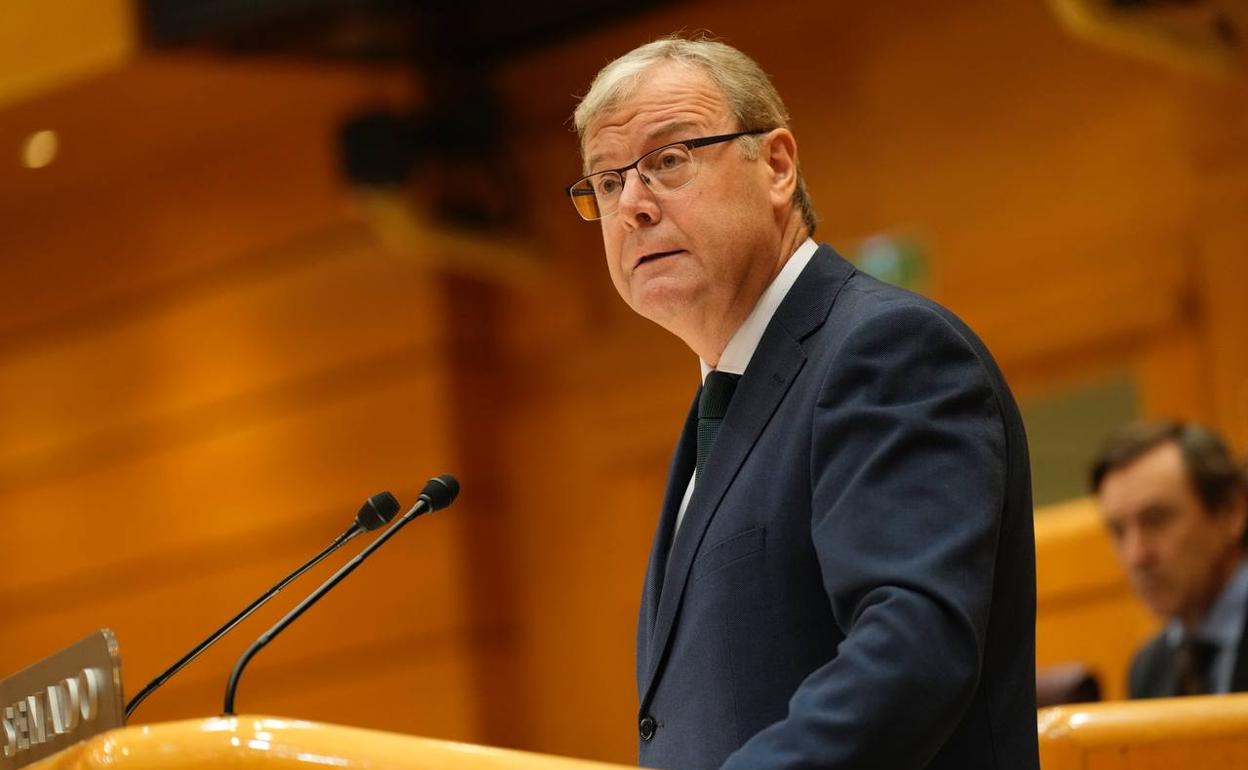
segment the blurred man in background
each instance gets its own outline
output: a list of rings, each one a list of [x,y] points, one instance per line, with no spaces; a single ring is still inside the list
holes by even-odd
[[[586,175],[567,189],[582,218],[600,221],[610,277],[627,305],[683,340],[700,359],[703,382],[677,446],[647,574],[638,628],[639,735],[641,764],[679,770],[865,767],[1034,770],[1038,765],[1034,680],[1035,575],[1028,455],[1018,410],[988,351],[955,316],[928,300],[874,280],[811,238],[816,219],[798,169],[797,146],[783,103],[758,64],[734,48],[709,40],[665,39],[640,47],[603,68],[575,113]]]
[[[1244,629],[1248,598],[1248,564],[1245,560],[1245,533],[1248,516],[1248,483],[1219,435],[1201,425],[1176,422],[1143,422],[1128,425],[1109,440],[1092,469],[1092,488],[1098,498],[1104,522],[1133,587],[1150,609],[1168,621],[1166,628],[1138,651],[1130,667],[1129,694],[1135,698],[1248,691],[1248,649]]]

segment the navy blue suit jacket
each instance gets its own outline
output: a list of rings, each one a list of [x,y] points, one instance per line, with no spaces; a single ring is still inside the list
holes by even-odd
[[[952,313],[921,297],[873,280],[822,245],[780,306],[742,378],[675,540],[671,530],[696,457],[696,401],[676,450],[646,579],[637,635],[642,765],[674,770],[804,768],[991,768],[1038,769],[1034,679],[1034,540],[1026,439],[1016,405],[989,352]]]

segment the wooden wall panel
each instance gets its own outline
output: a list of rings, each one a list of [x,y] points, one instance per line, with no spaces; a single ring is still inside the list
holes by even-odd
[[[10,3],[5,9],[4,24],[0,26],[0,106],[4,106],[50,88],[97,73],[102,69],[121,66],[132,54],[137,41],[137,26],[133,4],[124,0],[46,0],[36,3]]]
[[[274,415],[141,458],[93,469],[72,478],[5,495],[5,516],[29,529],[31,536],[44,537],[74,551],[72,562],[45,558],[37,549],[17,549],[11,540],[5,566],[13,571],[4,588],[13,601],[43,582],[61,580],[68,568],[88,576],[117,564],[120,557],[160,559],[167,549],[197,549],[218,542],[217,552],[225,554],[224,544],[300,527],[310,520],[321,522],[311,543],[327,541],[346,527],[365,496],[388,486],[410,499],[422,482],[411,469],[412,462],[447,454],[453,446],[430,435],[427,443],[415,448],[403,429],[416,430],[419,420],[397,420],[388,413],[396,398],[444,399],[439,382],[405,376],[381,387],[284,415]],[[129,575],[138,584],[147,578],[143,569]],[[371,427],[384,420],[388,427],[382,435]],[[119,540],[115,548],[102,547],[112,536]],[[324,524],[332,515],[334,527]]]
[[[1239,223],[1219,232],[1210,238],[1208,255],[1209,339],[1209,357],[1216,410],[1216,422],[1228,435],[1234,446],[1241,452],[1248,451],[1248,298],[1248,226],[1242,218]],[[1248,201],[1248,185],[1243,196]]]
[[[80,315],[73,324],[61,322],[55,339],[13,341],[0,368],[0,401],[17,406],[6,417],[0,437],[0,453],[11,477],[34,472],[41,456],[60,454],[69,439],[105,435],[101,442],[112,445],[127,425],[203,421],[207,415],[253,410],[262,402],[337,378],[346,389],[368,387],[386,371],[364,372],[365,362],[387,360],[400,366],[412,349],[435,348],[437,329],[421,321],[398,301],[417,307],[435,301],[420,274],[364,246],[368,235],[356,227],[344,233],[324,233],[314,248],[305,245],[293,255],[253,255],[251,268],[220,281],[201,280],[181,290],[160,288],[132,297],[124,309]],[[389,297],[376,291],[383,284],[393,293]]]
[[[6,258],[0,261],[0,301],[5,309],[0,324],[5,339],[43,329],[52,319],[114,305],[134,292],[223,280],[208,269],[231,264],[236,273],[255,253],[297,243],[302,236],[310,248],[346,213],[349,201],[338,181],[335,134],[338,119],[362,105],[400,103],[408,89],[405,79],[393,72],[337,70],[276,64],[183,57],[138,59],[129,67],[8,108],[0,122],[0,146],[16,147],[32,130],[53,129],[61,136],[59,158],[47,168],[34,170],[0,163],[0,232],[6,245]]]
[[[1150,416],[1197,420],[1210,425],[1219,424],[1217,405],[1213,397],[1214,381],[1208,354],[1206,336],[1195,318],[1167,329],[1158,330],[1147,336],[1139,364],[1139,378],[1149,386],[1143,390],[1144,401],[1141,411]]]
[[[1208,182],[1202,192],[1200,219],[1205,234],[1199,266],[1199,286],[1206,333],[1206,354],[1216,419],[1241,452],[1248,452],[1248,280],[1248,115],[1248,86],[1224,97],[1229,104],[1219,104],[1220,109],[1212,112],[1218,131],[1213,138],[1214,150],[1203,146],[1198,160]]]
[[[979,328],[1023,399],[1043,396],[1108,371],[1133,371],[1148,414],[1182,411],[1224,426],[1245,446],[1243,308],[1244,113],[1233,92],[1089,47],[1067,36],[1039,2],[849,4],[786,0],[761,11],[747,0],[681,3],[529,56],[499,73],[518,176],[507,180],[526,204],[525,236],[545,260],[539,281],[501,285],[440,277],[381,248],[349,215],[351,201],[334,172],[333,126],[363,103],[418,104],[420,92],[402,73],[188,57],[154,59],[0,112],[0,147],[48,125],[62,132],[63,157],[40,173],[0,166],[0,526],[0,611],[14,621],[0,654],[0,669],[12,668],[106,621],[120,630],[130,689],[332,532],[364,495],[390,485],[407,500],[427,474],[460,472],[465,494],[453,512],[418,523],[260,658],[239,696],[248,709],[625,762],[634,758],[633,620],[670,451],[697,382],[697,362],[681,343],[625,308],[606,277],[598,229],[577,219],[560,190],[581,169],[567,119],[594,72],[610,57],[662,33],[708,26],[763,61],[789,104],[825,240],[846,251],[873,232],[906,232],[928,247],[932,292]],[[1150,626],[1102,558],[1041,564],[1045,584],[1088,566],[1107,581],[1089,604],[1042,594],[1041,662],[1091,655],[1111,671]],[[240,638],[199,662],[143,711],[151,720],[212,712]],[[45,599],[87,580],[96,592],[62,607]],[[1109,617],[1127,633],[1089,637],[1090,619]],[[223,563],[227,542],[242,539],[247,547]],[[278,607],[247,626],[256,632]]]
[[[402,76],[186,59],[152,59],[10,109],[0,117],[0,142],[13,143],[34,127],[61,131],[63,155],[47,170],[0,169],[0,231],[7,253],[0,265],[0,608],[5,628],[0,671],[12,671],[103,625],[118,632],[129,694],[345,528],[367,494],[389,488],[408,506],[427,477],[460,466],[446,307],[436,275],[380,249],[368,227],[351,219],[351,199],[335,172],[334,126],[351,108],[405,93]],[[483,740],[479,659],[492,645],[465,580],[472,479],[457,511],[417,521],[257,659],[239,691],[242,708],[468,740]],[[244,645],[371,538],[366,535],[295,584],[148,702],[136,716],[141,721],[217,714],[228,670]]]

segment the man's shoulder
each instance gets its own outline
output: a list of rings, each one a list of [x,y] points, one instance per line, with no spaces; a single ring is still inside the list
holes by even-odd
[[[853,312],[860,317],[869,317],[893,314],[912,314],[918,316],[927,315],[942,319],[961,330],[973,333],[964,321],[954,312],[937,301],[911,290],[887,283],[859,270],[854,273],[846,283],[846,299],[855,300],[846,304],[853,306]]]
[[[830,328],[849,334],[865,325],[883,325],[907,329],[928,324],[938,324],[945,326],[977,351],[991,359],[986,347],[976,332],[953,311],[936,301],[913,291],[880,280],[854,267],[839,288],[836,298],[830,309],[828,319]],[[827,249],[832,259],[844,260],[833,251]]]
[[[1138,647],[1133,657],[1132,663],[1133,667],[1139,664],[1145,664],[1158,658],[1168,655],[1170,651],[1170,646],[1164,629],[1151,637]]]
[[[967,386],[976,383],[988,385],[995,394],[1012,432],[1022,433],[1021,419],[1006,380],[988,346],[956,313],[934,300],[912,291],[882,281],[852,267],[836,287],[836,293],[817,340],[808,342],[808,349],[823,351],[821,366],[824,371],[840,370],[852,374],[854,366],[845,363],[866,361],[904,373],[915,367],[929,367],[938,362],[941,370],[955,375]],[[824,259],[832,259],[820,269],[832,274],[844,269],[834,263],[847,264],[829,248]]]
[[[808,279],[824,286],[826,290],[834,292],[835,298],[831,309],[834,314],[844,317],[868,318],[892,312],[924,311],[951,321],[960,326],[966,326],[952,311],[935,301],[913,291],[880,280],[863,271],[825,242],[820,245],[807,269]]]

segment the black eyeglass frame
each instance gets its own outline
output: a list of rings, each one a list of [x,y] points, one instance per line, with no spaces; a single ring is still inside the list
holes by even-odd
[[[577,186],[594,177],[607,173],[615,173],[619,175],[622,183],[627,171],[636,169],[643,159],[670,147],[683,146],[689,150],[725,142],[745,136],[766,134],[773,129],[755,129],[667,143],[646,152],[629,165],[614,169],[604,169],[581,177],[565,188],[565,192],[572,200],[579,215],[581,210],[575,206],[576,196],[597,195],[592,185],[587,190],[575,190]],[[644,175],[638,170],[638,176],[648,188]],[[604,214],[593,220],[601,219],[611,214]]]

